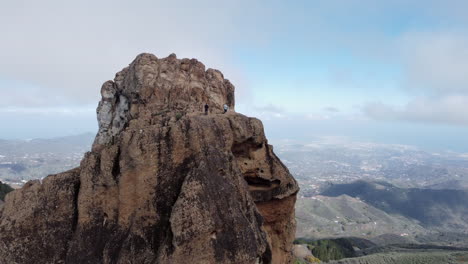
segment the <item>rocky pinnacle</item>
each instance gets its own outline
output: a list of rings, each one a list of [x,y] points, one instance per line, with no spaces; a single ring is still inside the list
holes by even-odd
[[[292,243],[295,232],[294,207],[298,188],[297,183],[274,153],[272,146],[268,144],[261,121],[235,112],[234,87],[218,70],[208,69],[196,59],[177,59],[175,55],[160,59],[151,54],[141,54],[127,67],[117,73],[113,81],[106,81],[101,88],[102,97],[97,109],[99,129],[91,151],[86,153],[79,167],[69,171],[47,177],[42,181],[33,181],[7,195],[5,203],[0,210],[0,258],[3,263],[227,263],[268,263],[283,264],[292,263]],[[223,104],[228,104],[230,110],[223,115]],[[204,112],[205,104],[209,105],[208,116]]]

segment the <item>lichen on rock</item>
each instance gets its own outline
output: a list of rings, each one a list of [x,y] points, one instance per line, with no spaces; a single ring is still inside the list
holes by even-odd
[[[97,110],[99,129],[92,150],[85,155],[79,167],[71,171],[49,176],[42,182],[32,182],[8,195],[0,219],[0,258],[10,263],[277,263],[292,263],[292,244],[295,232],[294,207],[298,185],[268,144],[261,121],[234,112],[234,87],[218,70],[206,69],[202,63],[194,59],[177,59],[175,55],[160,59],[151,54],[140,54],[128,67],[117,73],[113,81],[106,81],[101,88],[101,98]],[[209,105],[210,115],[203,114],[205,104]],[[232,110],[223,115],[224,103]]]

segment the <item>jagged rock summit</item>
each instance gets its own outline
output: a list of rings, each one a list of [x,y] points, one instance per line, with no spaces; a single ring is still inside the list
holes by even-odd
[[[22,188],[7,195],[5,203],[0,212],[0,258],[3,263],[256,263],[292,263],[292,243],[295,231],[294,206],[298,189],[297,183],[273,152],[265,137],[261,121],[234,112],[234,87],[218,70],[208,69],[196,59],[177,59],[175,55],[160,59],[151,54],[140,54],[128,67],[117,73],[115,79],[104,83],[101,90],[102,99],[97,110],[99,130],[91,151],[86,154],[78,168],[46,178],[42,181],[31,181]],[[203,113],[205,103],[211,107],[208,116]],[[224,115],[222,108],[226,103],[231,110]]]

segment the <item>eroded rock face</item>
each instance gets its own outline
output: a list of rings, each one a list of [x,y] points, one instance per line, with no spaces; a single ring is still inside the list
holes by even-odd
[[[79,168],[46,178],[43,182],[32,182],[8,195],[0,217],[0,258],[11,263],[292,263],[292,243],[295,231],[294,212],[295,196],[298,190],[297,184],[286,168],[274,154],[265,137],[262,124],[258,119],[247,117],[232,111],[222,115],[222,105],[227,104],[234,110],[234,88],[218,70],[205,69],[204,65],[193,59],[178,60],[174,54],[161,60],[150,54],[142,54],[128,67],[117,74],[114,81],[105,82],[101,90],[102,98],[98,108],[99,131],[92,150],[85,155]],[[209,104],[211,113],[204,116],[203,109],[205,103]]]
[[[179,115],[204,111],[204,105],[208,104],[211,113],[221,113],[225,103],[234,111],[234,87],[223,75],[220,71],[212,69],[205,70],[205,66],[195,59],[186,59],[178,60],[174,54],[164,59],[159,59],[151,54],[140,54],[130,66],[117,73],[114,81],[107,81],[101,88],[102,99],[98,106],[97,113],[99,125],[99,130],[95,143],[100,144],[110,143],[114,136],[118,135],[131,120],[136,120],[150,122],[158,115],[164,115],[170,112]]]

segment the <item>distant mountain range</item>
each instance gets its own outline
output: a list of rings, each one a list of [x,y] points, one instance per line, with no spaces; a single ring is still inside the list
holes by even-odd
[[[335,197],[345,195],[360,199],[364,202],[389,214],[396,215],[400,215],[410,219],[418,221],[422,226],[433,229],[454,230],[458,231],[463,230],[468,233],[468,191],[456,190],[441,190],[410,188],[398,188],[391,184],[384,182],[378,182],[356,181],[356,182],[345,184],[336,184],[332,185],[321,194],[321,195]]]
[[[298,223],[297,237],[320,238],[333,238],[354,236],[368,239],[380,245],[385,244],[404,243],[425,243],[455,246],[468,246],[468,191],[460,190],[442,190],[411,188],[400,188],[384,181],[368,181],[360,180],[351,183],[330,185],[319,195],[299,199],[296,205],[296,218]]]
[[[301,257],[298,253],[299,264],[318,263],[315,261],[310,262],[302,256],[313,255],[325,263],[348,264],[462,264],[466,264],[468,259],[468,248],[462,247],[439,246],[423,244],[401,244],[381,245],[365,239],[353,237],[348,237],[344,238],[314,240],[304,239],[296,239],[295,244],[295,248],[303,248]]]
[[[351,236],[360,237],[371,238],[387,234],[394,234],[393,242],[408,242],[415,241],[410,238],[419,234],[423,234],[427,232],[425,228],[418,224],[417,221],[393,214],[389,214],[384,211],[353,197],[346,195],[341,195],[337,197],[330,197],[318,195],[313,197],[298,199],[296,206],[296,211],[297,227],[296,236],[314,238],[347,237]]]
[[[468,160],[466,154],[449,152],[441,153],[429,153],[408,146],[372,144],[367,143],[333,144],[314,143],[306,145],[277,145],[275,150],[299,182],[301,189],[296,206],[297,227],[297,236],[319,238],[352,236],[369,238],[378,244],[420,242],[428,243],[439,242],[446,245],[463,245],[468,243],[468,197],[466,189],[468,181]],[[78,166],[85,152],[90,150],[95,135],[90,133],[80,135],[49,139],[17,140],[0,140],[0,180],[14,187],[18,187],[31,179],[37,179]]]

